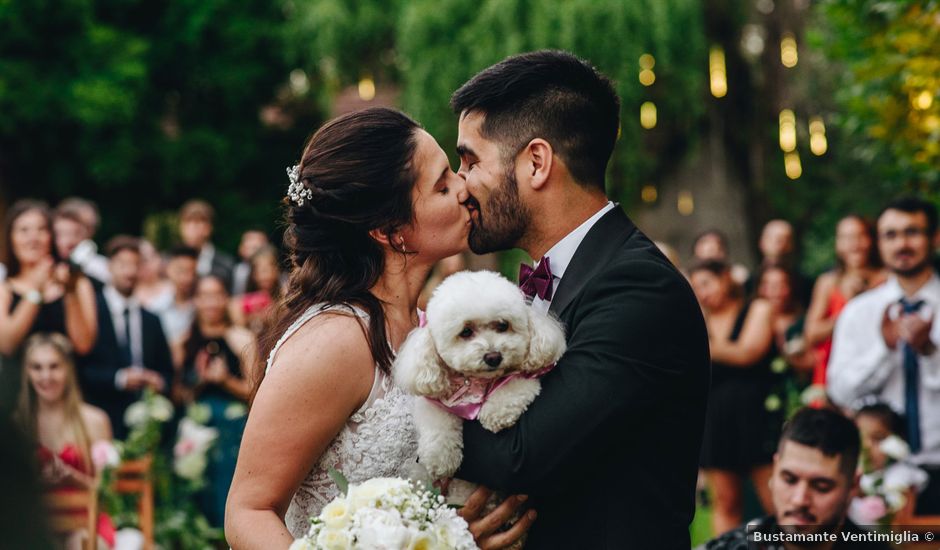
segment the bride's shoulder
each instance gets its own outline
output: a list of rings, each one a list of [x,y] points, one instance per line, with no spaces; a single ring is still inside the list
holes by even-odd
[[[338,375],[347,378],[367,378],[371,382],[374,366],[374,361],[362,327],[358,318],[340,311],[324,311],[305,322],[288,336],[276,351],[266,378],[275,377],[289,377],[293,379],[311,380],[324,376]]]

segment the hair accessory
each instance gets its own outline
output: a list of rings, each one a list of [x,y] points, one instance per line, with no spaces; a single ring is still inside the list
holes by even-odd
[[[298,164],[286,169],[290,184],[288,188],[287,195],[292,202],[299,206],[303,206],[306,200],[311,200],[313,196],[312,190],[306,187],[300,179],[300,165]]]

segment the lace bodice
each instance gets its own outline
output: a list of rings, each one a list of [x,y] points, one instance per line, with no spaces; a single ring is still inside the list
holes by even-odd
[[[302,482],[293,497],[285,517],[286,526],[295,538],[302,537],[310,527],[309,518],[320,513],[323,507],[340,493],[328,474],[330,466],[342,472],[351,483],[359,483],[375,477],[420,477],[420,469],[417,465],[417,435],[413,421],[411,397],[393,384],[391,377],[376,366],[372,389],[365,403],[347,421],[345,426],[330,444]],[[325,311],[342,312],[354,315],[367,323],[368,315],[355,306],[335,305],[330,306],[316,305],[310,308],[287,329],[269,355],[266,368],[270,369],[277,352],[283,343],[310,319]]]

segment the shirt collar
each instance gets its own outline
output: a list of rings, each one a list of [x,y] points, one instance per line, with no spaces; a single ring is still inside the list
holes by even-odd
[[[125,308],[132,310],[139,308],[139,303],[136,297],[132,296],[128,298],[124,296],[111,285],[107,284],[102,291],[111,312],[122,315]]]
[[[614,202],[608,201],[606,205],[559,241],[542,257],[550,257],[550,265],[553,277],[562,278],[573,257],[584,238],[593,226],[605,214],[616,206]]]
[[[940,277],[935,271],[931,277],[911,298],[915,300],[923,300],[929,303],[936,303],[940,296]],[[885,283],[885,287],[893,295],[897,296],[897,299],[904,297],[904,292],[899,283],[896,276],[892,275]],[[554,258],[552,261],[554,265]]]

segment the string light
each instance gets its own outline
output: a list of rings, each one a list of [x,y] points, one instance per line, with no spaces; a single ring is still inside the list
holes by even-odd
[[[792,68],[796,66],[798,62],[798,51],[796,39],[793,34],[789,32],[785,32],[781,40],[781,61],[784,66],[788,68]]]
[[[690,216],[694,211],[694,199],[691,191],[684,190],[679,192],[677,203],[677,209],[680,214],[684,216]]]
[[[658,198],[658,193],[657,189],[654,185],[648,184],[641,189],[641,196],[642,200],[646,203],[651,203],[655,202]]]
[[[932,93],[928,90],[924,90],[913,96],[911,102],[914,109],[921,110],[928,110],[932,106],[934,98]]]
[[[655,127],[657,123],[657,108],[653,102],[647,101],[642,104],[640,108],[640,122],[642,127],[649,130]]]
[[[375,98],[376,90],[375,83],[371,77],[366,76],[359,81],[358,88],[358,93],[361,100],[366,101],[370,101]]]
[[[653,68],[655,65],[655,59],[651,54],[645,53],[639,57],[639,64],[641,68],[639,75],[639,81],[644,86],[651,86],[655,81],[655,75]]]
[[[799,178],[802,173],[801,161],[798,152],[791,152],[785,153],[784,159],[785,165],[785,170],[787,177],[794,180]]]
[[[795,150],[796,146],[796,135],[795,116],[792,110],[786,109],[780,112],[779,119],[779,143],[780,147],[785,153],[789,153]]]
[[[724,49],[720,46],[715,45],[710,48],[709,57],[710,89],[713,96],[720,99],[726,95],[728,89]]]
[[[825,133],[825,126],[821,118],[817,116],[810,119],[809,125],[810,139],[810,148],[812,153],[817,156],[823,155],[827,150],[827,139]]]

